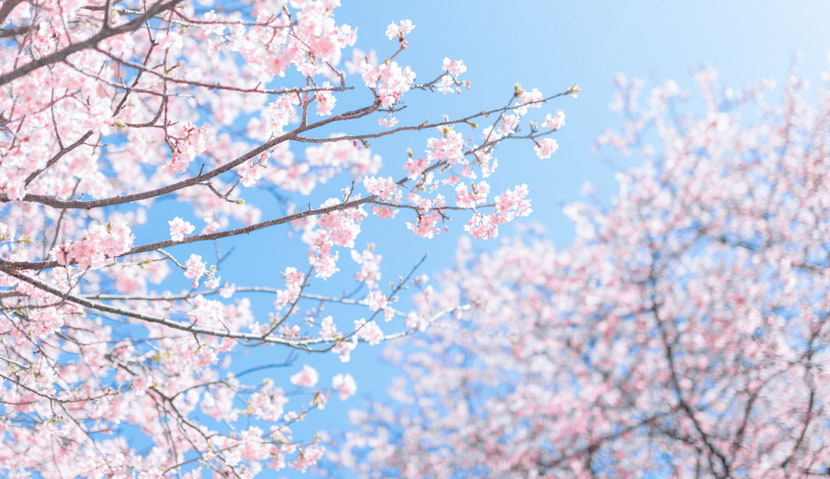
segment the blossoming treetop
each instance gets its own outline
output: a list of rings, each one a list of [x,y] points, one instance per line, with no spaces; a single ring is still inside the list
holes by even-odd
[[[473,255],[468,243],[458,251],[457,265],[421,296],[419,314],[470,307],[450,320],[438,323],[413,341],[405,358],[390,349],[390,356],[408,372],[389,391],[394,400],[352,413],[362,432],[347,434],[340,463],[365,477],[612,477],[801,478],[823,476],[830,472],[828,397],[830,393],[830,295],[830,155],[830,97],[826,88],[818,90],[816,106],[804,92],[806,83],[794,74],[787,79],[781,103],[765,101],[766,82],[740,91],[718,88],[713,70],[698,73],[702,109],[683,105],[687,95],[672,81],[651,90],[645,109],[638,102],[643,83],[619,77],[620,93],[612,105],[628,115],[622,129],[601,135],[600,145],[649,157],[647,164],[619,174],[620,192],[607,207],[597,200],[569,205],[565,211],[576,224],[576,240],[562,249],[538,237],[517,238],[487,255]]]
[[[330,387],[319,386],[319,372],[305,364],[284,384],[269,380],[252,382],[248,373],[228,366],[231,354],[243,345],[332,352],[345,361],[360,342],[376,343],[392,335],[425,328],[433,317],[399,313],[392,304],[406,281],[382,289],[381,255],[357,242],[365,219],[403,216],[406,227],[424,238],[441,233],[450,215],[467,215],[466,230],[477,239],[496,236],[500,225],[531,212],[526,186],[492,193],[486,179],[498,168],[494,150],[504,139],[526,139],[541,158],[550,157],[558,144],[547,136],[565,123],[561,111],[531,123],[525,115],[557,96],[578,93],[576,86],[552,97],[516,86],[505,104],[453,119],[432,111],[427,121],[411,124],[397,118],[414,91],[442,94],[466,90],[463,61],[444,59],[431,79],[422,83],[402,60],[413,25],[404,20],[386,29],[392,46],[383,60],[355,48],[356,30],[333,19],[340,0],[259,1],[226,11],[208,1],[8,0],[0,6],[0,345],[0,469],[10,476],[34,472],[44,477],[183,473],[199,478],[204,469],[247,477],[264,467],[307,469],[323,452],[316,438],[294,439],[292,428],[310,409],[322,407],[333,390],[343,399],[356,391],[355,379],[346,373],[333,376]],[[295,232],[308,253],[284,268],[279,284],[244,284],[223,276],[222,240],[268,228]],[[363,285],[361,297],[330,297],[307,290],[309,278],[336,278],[342,251],[356,263],[358,272],[345,282]],[[371,139],[422,131],[426,143],[399,151],[402,159],[381,177],[382,159],[370,150]],[[324,305],[337,302],[362,306],[364,318],[324,315]],[[164,219],[170,233],[135,231],[148,217]],[[274,299],[271,313],[256,312],[251,299],[267,293]],[[217,258],[205,258],[189,247],[216,242]],[[342,181],[340,195],[321,198],[327,181]],[[255,198],[264,190],[278,199],[267,211]],[[174,215],[158,204],[163,198],[182,206]]]

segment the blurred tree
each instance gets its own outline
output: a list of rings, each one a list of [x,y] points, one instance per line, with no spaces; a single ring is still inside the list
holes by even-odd
[[[718,88],[713,70],[696,74],[704,107],[683,104],[688,97],[672,81],[652,90],[645,109],[638,107],[642,82],[618,77],[619,93],[612,106],[627,115],[621,131],[602,134],[599,146],[647,156],[646,164],[619,175],[620,191],[609,207],[597,199],[565,208],[576,225],[576,240],[562,249],[532,234],[504,243],[497,251],[476,257],[467,239],[458,252],[457,266],[419,296],[418,315],[455,310],[454,318],[435,322],[424,337],[412,337],[408,355],[390,347],[389,356],[408,372],[391,387],[392,403],[374,403],[368,411],[354,411],[351,418],[362,430],[346,436],[339,462],[366,477],[448,478],[453,477],[807,477],[829,474],[830,320],[830,91],[818,90],[818,106],[804,99],[804,82],[793,73],[786,82],[781,105],[765,102],[766,83],[740,91]]]

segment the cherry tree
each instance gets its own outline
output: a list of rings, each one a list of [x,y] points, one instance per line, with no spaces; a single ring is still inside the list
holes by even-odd
[[[622,152],[646,157],[645,164],[617,175],[620,191],[609,205],[597,197],[565,207],[576,226],[575,240],[568,247],[556,247],[532,230],[485,255],[475,255],[469,239],[461,242],[455,267],[419,295],[417,313],[424,317],[453,309],[456,314],[431,324],[425,336],[412,337],[407,348],[390,349],[387,354],[408,372],[390,387],[391,400],[351,414],[360,431],[346,434],[339,462],[365,477],[750,477],[783,478],[822,476],[830,473],[830,346],[830,90],[818,90],[815,101],[807,99],[806,83],[793,72],[785,83],[781,103],[768,101],[770,81],[736,90],[719,87],[713,70],[698,72],[699,95],[686,94],[672,81],[653,89],[641,107],[643,82],[618,76],[619,93],[611,106],[626,115],[621,129],[603,134],[597,142],[601,152]]]
[[[433,76],[422,82],[403,61],[413,23],[406,20],[389,24],[381,53],[356,49],[356,30],[333,19],[340,0],[266,0],[235,3],[175,0],[7,0],[0,4],[0,453],[0,472],[7,477],[140,476],[251,476],[264,468],[305,470],[323,455],[323,436],[295,437],[295,425],[335,394],[340,400],[353,395],[358,385],[347,369],[326,379],[302,352],[334,353],[345,363],[356,346],[414,332],[430,319],[397,311],[395,300],[410,278],[384,286],[380,255],[371,242],[359,238],[364,221],[394,221],[425,238],[444,232],[448,218],[461,217],[471,237],[495,237],[500,225],[531,212],[526,186],[491,192],[487,179],[497,169],[496,148],[503,140],[524,139],[540,158],[550,157],[558,145],[549,135],[565,124],[562,112],[527,114],[555,97],[579,93],[576,86],[552,97],[516,84],[502,103],[455,118],[416,108],[426,99],[468,89],[463,61],[437,57]],[[255,270],[263,252],[232,252],[235,237],[277,230],[299,254],[289,255],[267,284],[249,284],[247,276],[223,275],[235,261]],[[235,367],[235,353],[252,347],[287,359]],[[394,159],[385,166],[369,142],[398,138]],[[340,288],[310,288],[338,281]]]

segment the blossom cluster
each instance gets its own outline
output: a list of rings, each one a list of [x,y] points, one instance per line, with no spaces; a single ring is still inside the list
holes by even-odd
[[[617,175],[619,194],[605,205],[595,198],[567,206],[564,213],[576,223],[574,242],[560,247],[534,233],[505,241],[496,250],[476,255],[468,237],[460,240],[454,266],[418,296],[406,322],[413,328],[440,313],[441,323],[402,347],[388,348],[387,356],[407,374],[389,388],[389,398],[349,415],[358,430],[345,435],[337,464],[360,477],[805,477],[827,474],[830,454],[826,444],[830,423],[826,400],[830,392],[830,330],[827,319],[827,293],[830,289],[830,195],[827,151],[814,146],[829,143],[830,96],[824,88],[813,102],[804,93],[805,81],[789,77],[779,105],[764,102],[767,81],[726,96],[709,69],[696,74],[702,102],[692,105],[669,103],[688,97],[673,81],[653,89],[646,109],[636,103],[640,81],[619,79],[627,117],[619,131],[604,132],[598,143],[620,156],[637,150],[650,160]],[[525,188],[519,187],[496,198],[495,215],[510,217],[529,209]],[[482,215],[470,227],[477,236],[492,235],[494,218]],[[476,189],[464,187],[458,199],[470,202]],[[564,118],[550,117],[546,128],[559,128]]]
[[[134,237],[129,226],[123,220],[118,222],[104,224],[96,223],[84,232],[82,239],[71,242],[66,242],[54,249],[52,253],[57,262],[62,265],[76,264],[83,269],[97,268],[105,265],[108,259],[115,258],[130,250],[133,243]]]
[[[346,364],[357,347],[428,328],[433,316],[405,314],[397,309],[413,280],[408,276],[386,289],[381,241],[361,243],[365,220],[407,216],[399,222],[424,238],[444,232],[451,217],[468,215],[483,226],[476,237],[495,237],[498,225],[531,211],[525,188],[495,191],[486,181],[499,164],[493,153],[501,140],[514,136],[539,145],[565,122],[552,118],[540,129],[524,115],[547,100],[535,90],[514,95],[510,102],[457,119],[426,111],[427,123],[410,124],[394,116],[400,109],[421,107],[413,91],[445,93],[470,88],[463,60],[446,58],[436,63],[432,81],[420,84],[406,58],[414,27],[407,19],[389,25],[385,54],[356,49],[357,30],[334,19],[340,0],[264,0],[240,3],[233,9],[213,0],[154,0],[111,3],[58,0],[47,2],[6,2],[0,9],[0,299],[0,374],[4,379],[0,409],[0,474],[12,477],[70,477],[156,475],[252,477],[265,469],[311,468],[324,454],[324,436],[295,435],[295,425],[336,397],[347,401],[358,389],[356,378],[344,371],[326,371],[293,359],[302,352],[330,352]],[[424,146],[419,154],[405,148],[382,159],[372,146],[405,131]],[[124,434],[139,436],[140,450]],[[237,358],[250,353],[251,368]],[[478,123],[492,123],[475,134]]]

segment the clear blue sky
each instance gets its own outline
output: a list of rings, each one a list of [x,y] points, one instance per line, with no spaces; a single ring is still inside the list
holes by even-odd
[[[410,48],[397,60],[412,65],[422,81],[438,72],[443,56],[464,60],[470,70],[464,76],[473,83],[473,90],[453,99],[436,97],[418,108],[435,118],[444,113],[475,111],[504,103],[511,95],[514,82],[551,94],[579,83],[583,90],[578,99],[564,98],[550,109],[565,108],[568,124],[557,136],[561,149],[549,160],[538,160],[527,143],[504,148],[498,156],[502,165],[493,182],[505,186],[527,182],[533,197],[534,213],[529,219],[546,225],[554,242],[563,245],[570,239],[572,227],[560,212],[563,203],[579,199],[579,190],[584,181],[592,181],[606,199],[616,192],[612,171],[591,152],[590,145],[602,130],[617,124],[621,119],[607,109],[613,93],[612,77],[616,72],[647,79],[650,85],[674,78],[683,88],[693,90],[689,72],[706,64],[718,69],[722,83],[738,86],[765,78],[783,80],[797,50],[803,54],[798,70],[815,85],[820,81],[819,71],[825,69],[830,48],[830,2],[820,1],[601,1],[591,2],[463,0],[422,0],[416,1],[344,0],[336,15],[338,21],[359,27],[357,47],[387,55],[396,45],[385,38],[384,31],[389,22],[410,18],[417,27],[408,38]],[[380,347],[362,347],[353,356],[352,362],[343,367],[334,358],[300,357],[296,365],[306,362],[321,367],[321,383],[328,383],[332,374],[348,370],[358,380],[358,395],[344,404],[335,399],[306,422],[310,430],[346,427],[345,410],[360,406],[362,397],[382,398],[391,377],[379,358]],[[430,242],[413,237],[399,221],[370,224],[358,244],[377,238],[379,251],[385,257],[386,281],[406,271],[428,250],[431,254],[422,271],[432,273],[447,267],[464,221],[454,223],[453,232]],[[406,148],[423,149],[422,138],[410,144],[386,141],[374,145],[389,163],[385,175],[399,176],[401,170],[394,158],[401,157]],[[495,248],[499,240],[475,243],[481,249]],[[629,165],[638,164],[637,157],[621,162]],[[258,238],[251,238],[249,247],[256,247]]]

